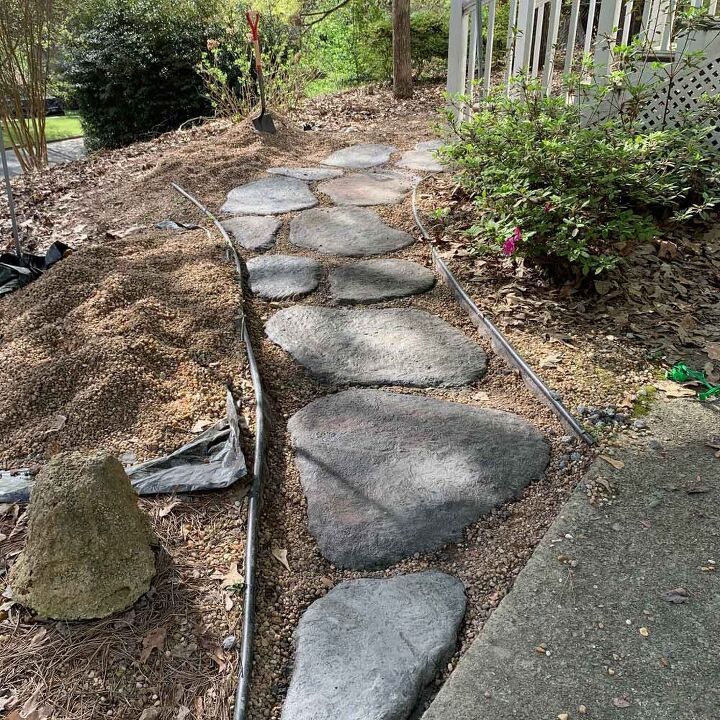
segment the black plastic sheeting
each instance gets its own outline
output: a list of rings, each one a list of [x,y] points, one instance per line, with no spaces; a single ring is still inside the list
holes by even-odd
[[[56,241],[48,249],[44,256],[22,253],[20,261],[15,253],[0,253],[0,296],[3,296],[28,284],[39,277],[53,265],[64,257],[71,248],[60,241]]]
[[[136,492],[140,495],[201,492],[227,488],[247,475],[247,468],[240,441],[238,409],[230,390],[227,396],[227,419],[219,422],[167,456],[151,460],[127,469],[127,473]],[[0,472],[0,503],[27,502],[30,498],[33,477],[28,469]]]
[[[195,439],[167,456],[140,464],[127,471],[133,486],[138,494],[143,495],[215,490],[229,487],[247,474],[247,468],[241,447],[237,407],[231,393],[227,392],[227,419],[206,430]]]

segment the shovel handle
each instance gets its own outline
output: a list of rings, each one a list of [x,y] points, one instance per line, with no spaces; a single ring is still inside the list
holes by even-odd
[[[261,68],[261,57],[259,41],[259,24],[260,14],[257,12],[254,13],[254,18],[250,11],[246,11],[246,19],[250,28],[254,51],[256,68],[259,72]]]

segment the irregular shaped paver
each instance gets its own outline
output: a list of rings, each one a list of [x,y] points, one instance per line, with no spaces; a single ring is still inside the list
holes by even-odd
[[[424,150],[431,151],[437,150],[445,144],[449,144],[447,142],[440,139],[435,139],[433,140],[418,142],[415,149],[422,151]]]
[[[413,178],[400,173],[372,173],[353,174],[320,183],[317,189],[328,196],[339,205],[351,205],[364,206],[386,204],[394,204],[402,202],[407,192],[413,188]]]
[[[444,169],[442,165],[431,150],[411,150],[403,153],[400,159],[397,163],[398,167],[427,172],[440,172]]]
[[[462,582],[437,570],[391,578],[350,580],[341,583],[311,605],[302,617],[295,633],[296,650],[294,671],[282,713],[282,720],[406,720],[419,701],[421,693],[454,652],[458,628],[464,614],[466,602]]]
[[[467,384],[482,376],[486,369],[486,355],[477,344],[439,318],[422,311],[411,309],[338,309],[323,307],[297,305],[277,312],[266,324],[266,336],[287,351],[316,378],[327,382],[366,385],[451,386]]]
[[[392,153],[398,151],[394,146],[383,144],[358,144],[336,151],[323,161],[323,164],[357,169],[374,167],[388,162]]]
[[[301,168],[287,167],[275,167],[267,170],[267,173],[287,176],[310,182],[324,180],[339,177],[343,175],[343,170],[319,167],[305,167]]]
[[[246,264],[249,276],[249,284],[252,292],[268,299],[282,299],[309,293],[317,288],[321,274],[321,264],[314,259],[287,255],[267,255],[249,259]]]
[[[230,214],[265,215],[279,214],[312,207],[318,203],[317,199],[312,193],[306,183],[295,178],[278,175],[274,175],[232,189],[220,211]]]
[[[377,390],[352,389],[315,400],[294,415],[288,425],[304,492],[307,498],[309,528],[325,558],[339,566],[356,569],[386,567],[417,552],[433,551],[462,537],[462,530],[495,507],[515,496],[525,485],[541,477],[549,459],[549,448],[538,430],[515,414],[425,397]]]
[[[251,250],[265,250],[273,246],[275,242],[275,236],[281,224],[279,219],[266,216],[246,216],[224,220],[221,224],[242,247]]]
[[[396,259],[373,259],[339,267],[332,271],[329,276],[332,296],[342,303],[371,303],[425,292],[435,285],[435,277],[432,271],[414,262]]]
[[[353,257],[359,257],[386,253],[406,247],[414,242],[412,236],[405,232],[388,227],[372,209],[341,207],[339,208],[317,208],[303,212],[290,221],[290,242],[297,246],[315,250],[322,253]]]

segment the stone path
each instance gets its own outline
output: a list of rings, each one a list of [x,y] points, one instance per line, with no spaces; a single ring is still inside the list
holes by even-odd
[[[407,233],[387,226],[376,213],[369,209],[357,208],[318,208],[301,213],[290,222],[290,242],[297,246],[328,254],[343,256],[358,257],[380,254],[400,249],[414,243],[413,237]]]
[[[390,385],[419,388],[458,387],[481,380],[487,369],[487,356],[474,340],[436,316],[412,307],[364,307],[370,304],[430,291],[436,281],[432,271],[415,263],[388,257],[352,262],[343,259],[376,256],[399,251],[414,242],[412,235],[388,226],[375,211],[362,206],[402,203],[416,178],[387,164],[398,149],[391,146],[366,144],[338,150],[323,161],[323,167],[271,168],[268,176],[232,190],[222,211],[237,216],[223,222],[243,248],[271,252],[246,260],[251,291],[273,301],[312,292],[322,280],[326,257],[331,304],[360,304],[354,308],[297,303],[278,310],[265,322],[266,337],[284,349],[308,374],[323,383],[350,388],[315,399],[290,418],[288,430],[307,503],[309,527],[324,558],[338,566],[357,570],[386,568],[419,552],[433,551],[460,538],[467,527],[544,475],[550,449],[538,429],[514,414],[430,397],[361,387]],[[295,667],[282,715],[283,720],[409,720],[426,687],[452,653],[466,604],[461,581],[436,571],[343,582],[309,607],[297,627]],[[439,171],[433,143],[422,143],[399,157],[395,165],[428,173]],[[323,258],[272,253],[278,221],[264,216],[280,215],[302,209],[289,220],[289,243]],[[315,208],[321,196],[333,205]]]
[[[249,284],[252,292],[268,299],[285,299],[302,295],[311,292],[317,288],[321,274],[321,264],[314,259],[287,255],[268,255],[249,259],[246,264],[249,275]]]
[[[293,416],[288,425],[308,506],[309,529],[317,540],[322,554],[337,566],[355,569],[386,567],[417,552],[435,551],[450,541],[460,539],[463,529],[542,475],[549,458],[549,449],[541,434],[524,420],[510,413],[424,397],[373,390],[349,390],[315,400]]]
[[[409,261],[394,259],[379,259],[359,262],[337,268],[329,274],[329,279],[332,296],[342,303],[372,303],[425,292],[431,289],[435,283],[435,277],[432,271],[425,267]]]
[[[295,634],[297,648],[293,675],[281,720],[364,720],[379,718],[398,720],[408,717],[417,703],[421,692],[453,653],[457,631],[465,610],[464,588],[460,581],[440,572],[425,572],[389,579],[362,579],[343,582],[312,604],[303,616]]]
[[[266,335],[287,351],[313,376],[326,382],[363,385],[406,385],[416,387],[457,386],[467,384],[481,377],[486,371],[486,355],[478,345],[440,319],[423,311],[411,309],[338,309],[313,306],[294,306],[277,312],[266,324]]]

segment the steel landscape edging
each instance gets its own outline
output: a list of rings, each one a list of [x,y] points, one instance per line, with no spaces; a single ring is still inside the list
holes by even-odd
[[[460,306],[464,308],[471,320],[478,330],[489,343],[496,354],[512,367],[519,372],[525,384],[533,395],[553,412],[567,430],[588,445],[594,445],[594,439],[554,395],[499,330],[482,312],[465,291],[432,245],[431,250],[434,265]],[[421,221],[417,207],[417,188],[427,178],[423,178],[414,185],[412,196],[412,209],[414,221],[423,237],[428,243],[432,243],[432,238]]]
[[[242,326],[242,333],[248,359],[255,398],[256,412],[255,451],[253,470],[253,481],[248,498],[247,537],[245,551],[244,581],[245,585],[243,630],[241,644],[239,677],[235,698],[233,720],[246,720],[254,653],[253,641],[255,626],[255,599],[258,520],[265,469],[265,399],[260,375],[247,326],[243,315]],[[172,187],[202,211],[215,225],[227,244],[234,261],[239,280],[241,283],[243,267],[235,246],[225,229],[214,214],[196,198],[174,182]]]

